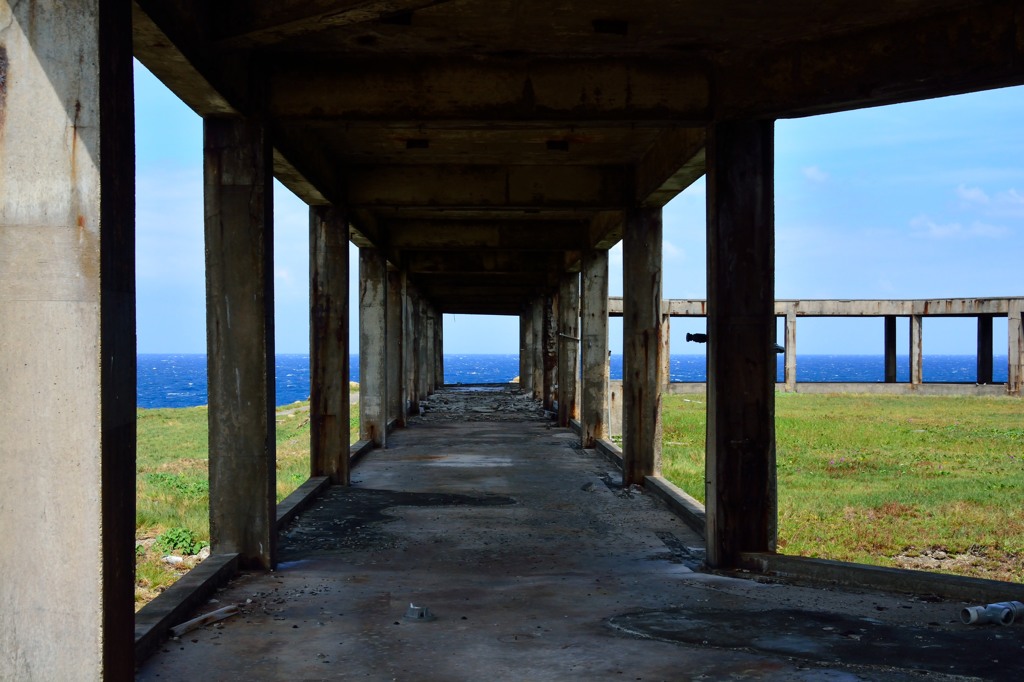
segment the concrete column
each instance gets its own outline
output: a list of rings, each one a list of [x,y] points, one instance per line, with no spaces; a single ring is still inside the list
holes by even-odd
[[[520,387],[523,392],[532,395],[534,390],[534,372],[533,367],[535,358],[533,325],[534,321],[533,308],[532,302],[520,316],[521,347],[520,352]]]
[[[444,384],[443,332],[443,314],[438,312],[435,317],[435,387],[440,389]]]
[[[419,387],[417,355],[418,351],[418,309],[417,296],[413,288],[406,278],[403,314],[405,320],[403,330],[404,341],[403,349],[407,404],[406,408],[409,415],[417,415],[419,411]]]
[[[70,0],[58,3],[5,3],[0,11],[0,254],[0,386],[6,427],[0,442],[0,532],[7,548],[0,556],[0,680],[131,679],[133,668],[136,398],[133,87],[132,82],[131,5],[90,0]]]
[[[533,391],[533,398],[538,401],[543,399],[544,389],[544,328],[545,305],[544,296],[535,299],[532,310],[533,316],[532,365],[533,375],[532,379]]]
[[[893,315],[888,315],[884,317],[884,346],[885,368],[885,383],[895,383],[897,380],[897,344],[896,340],[897,336],[897,318]]]
[[[327,205],[310,208],[310,360],[311,382],[310,421],[311,476],[329,476],[334,484],[349,485],[349,423],[350,419],[349,362],[349,292],[348,225],[345,213]]]
[[[923,382],[923,347],[922,343],[923,321],[923,317],[919,315],[910,315],[910,322],[909,359],[910,363],[910,383],[917,386]]]
[[[977,319],[977,384],[993,384],[993,317],[986,315],[979,315]]]
[[[422,403],[431,393],[429,385],[430,375],[429,369],[430,365],[428,351],[429,351],[428,302],[423,297],[418,298],[416,354],[418,388],[419,399]]]
[[[402,329],[402,273],[394,269],[386,273],[387,283],[386,332],[387,358],[387,407],[385,425],[393,420],[400,426],[405,425],[403,381],[404,370],[403,366]]]
[[[671,316],[667,314],[662,314],[661,319],[659,338],[661,347],[659,351],[659,359],[660,363],[659,372],[659,383],[666,389],[671,382],[670,365]]]
[[[435,392],[437,384],[436,377],[436,314],[432,305],[428,304],[426,311],[425,346],[424,369],[426,377],[426,385],[427,395],[431,395]]]
[[[580,419],[582,427],[581,442],[584,448],[594,448],[597,440],[607,437],[608,380],[608,250],[585,251],[582,260],[581,283],[581,338],[582,390],[580,412]]]
[[[543,297],[544,302],[542,344],[543,376],[542,400],[544,408],[553,412],[555,408],[555,388],[558,378],[557,368],[558,362],[558,301],[557,294],[548,294]]]
[[[1020,396],[1024,387],[1024,319],[1024,299],[1011,299],[1009,303],[1008,320],[1008,371],[1007,390],[1008,394]]]
[[[558,380],[558,425],[564,427],[569,426],[570,420],[578,417],[577,396],[577,386],[579,343],[579,273],[565,273],[561,276],[559,295]]]
[[[788,304],[786,309],[785,328],[784,373],[785,390],[793,393],[796,389],[797,351],[797,324],[795,304]]]
[[[661,405],[663,388],[661,355],[663,348],[660,337],[662,319],[661,300],[662,229],[661,208],[637,208],[628,212],[623,241],[623,485],[642,484],[646,476],[660,473],[662,444]]]
[[[775,357],[773,346],[776,322],[774,312],[773,122],[769,121],[729,121],[710,127],[707,141],[708,361],[706,464],[707,562],[714,567],[736,566],[741,551],[775,551],[777,535],[777,508],[774,417]]]
[[[364,247],[359,249],[359,293],[360,309],[359,313],[360,411],[360,438],[371,442],[377,447],[385,447],[386,441],[388,371],[387,366],[387,283],[386,264],[383,255],[375,249]]]
[[[274,568],[276,551],[276,479],[273,254],[272,153],[265,129],[255,120],[235,118],[209,118],[204,121],[207,343],[209,398],[209,445],[211,546],[214,553],[239,552],[244,566]]]

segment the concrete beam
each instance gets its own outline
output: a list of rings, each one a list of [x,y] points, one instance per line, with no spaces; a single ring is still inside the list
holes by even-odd
[[[569,427],[571,420],[578,418],[577,381],[579,358],[579,347],[580,277],[578,273],[567,273],[562,275],[559,292],[558,374],[557,378],[558,392],[558,425],[564,427]]]
[[[662,222],[660,207],[628,210],[623,247],[624,319],[623,324],[623,485],[642,485],[646,476],[660,475],[662,440],[661,415],[661,400],[663,383],[661,355],[664,351],[661,341],[662,310],[661,301]]]
[[[716,82],[716,111],[721,118],[752,117],[795,117],[935,97],[1024,83],[1024,2],[969,3],[956,11],[918,15],[904,23],[881,26],[760,52],[738,51],[728,63],[723,64]]]
[[[435,220],[394,221],[386,223],[386,238],[390,247],[400,251],[415,251],[421,254],[429,250],[484,252],[497,250],[506,251],[554,252],[575,251],[587,248],[590,242],[590,233],[585,223],[576,220],[560,221],[465,221],[448,219]],[[522,256],[510,255],[506,258],[521,258]]]
[[[867,299],[863,300],[811,299],[790,300],[782,299],[775,300],[774,315],[784,316],[791,308],[797,317],[874,317],[919,315],[925,317],[974,317],[980,315],[1006,316],[1015,301],[1024,299],[1013,297],[998,298],[948,299]],[[703,317],[707,315],[707,301],[703,299],[669,299],[662,302],[664,312],[674,317]],[[610,316],[621,316],[623,308],[622,297],[610,297],[608,305]]]
[[[373,443],[375,447],[384,447],[386,443],[388,371],[387,364],[387,271],[383,256],[373,248],[359,248],[359,329],[360,395],[359,399],[360,417],[360,438]]]
[[[276,503],[275,373],[273,310],[273,221],[271,153],[265,129],[252,119],[210,118],[204,121],[208,373],[209,393],[209,443],[211,543],[214,553],[239,553],[241,566],[273,569],[276,559],[276,533],[273,526]]]
[[[608,388],[608,250],[584,251],[581,274],[581,332],[580,336],[582,360],[582,398],[580,410],[581,442],[584,448],[593,448],[598,440],[608,436],[607,410]]]
[[[451,207],[463,209],[519,208],[533,210],[541,208],[603,209],[620,206],[629,201],[632,183],[626,168],[617,166],[504,166],[482,165],[439,166],[421,165],[394,165],[390,166],[356,166],[349,169],[344,204],[353,207],[410,208],[436,208]]]
[[[635,171],[636,202],[641,206],[662,207],[705,174],[705,153],[704,148],[706,137],[705,127],[697,128],[670,128],[662,132],[636,166]]]
[[[278,59],[271,69],[271,111],[276,118],[313,120],[335,118],[351,121],[408,121],[428,122],[453,120],[571,122],[651,122],[670,125],[703,125],[711,119],[709,78],[706,66],[672,60],[612,57],[519,60],[480,56],[474,59],[382,58],[378,55],[372,58],[347,57],[343,60],[324,59],[312,65],[307,61]]]
[[[449,0],[345,0],[341,3],[334,0],[278,0],[273,3],[254,3],[247,0],[227,0],[215,28],[219,43],[223,48],[248,49],[268,46],[287,40],[293,40],[324,31],[357,24],[372,22],[442,3]]]
[[[348,224],[344,213],[332,207],[310,207],[310,363],[311,377],[310,422],[311,477],[327,476],[334,484],[349,485],[349,412],[350,408],[349,371],[349,283]]]
[[[774,241],[773,123],[769,121],[722,122],[711,129],[708,144],[707,208],[708,212],[708,365],[706,458],[707,562],[712,567],[737,566],[742,551],[774,551],[777,537],[777,515],[774,407],[775,376]]]
[[[122,3],[71,0],[58,3],[4,3],[0,8],[0,340],[0,395],[4,396],[5,425],[0,443],[0,534],[9,548],[0,557],[0,680],[130,679],[133,674],[134,557],[136,418],[134,159],[130,7]]]
[[[430,274],[485,275],[518,274],[526,272],[538,273],[561,272],[564,267],[565,257],[563,252],[540,252],[528,256],[518,252],[476,250],[451,252],[433,251],[403,251],[402,260],[405,269],[411,274]]]

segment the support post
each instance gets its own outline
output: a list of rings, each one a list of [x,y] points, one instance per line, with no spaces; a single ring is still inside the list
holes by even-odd
[[[533,330],[533,316],[532,305],[530,303],[520,315],[520,335],[521,339],[520,346],[520,390],[527,394],[533,394],[533,361],[534,357],[533,344],[534,337]]]
[[[543,399],[544,389],[544,329],[545,305],[544,296],[536,297],[532,308],[533,318],[532,328],[533,332],[532,349],[532,370],[533,399],[539,401]]]
[[[434,339],[435,357],[435,388],[443,387],[444,381],[443,333],[443,313],[437,311],[435,318],[435,335]]]
[[[7,427],[0,439],[0,532],[9,550],[0,555],[0,680],[129,679],[133,674],[136,400],[134,179],[131,11],[129,3],[70,0],[58,3],[5,3],[0,33],[0,81],[0,379]]]
[[[662,319],[661,301],[662,233],[661,207],[628,210],[623,240],[623,479],[623,485],[642,484],[646,476],[660,473],[662,442],[661,407],[663,384],[661,356],[663,348],[660,338]]]
[[[977,384],[993,384],[993,318],[989,315],[979,315],[977,319]]]
[[[797,322],[795,304],[791,303],[786,306],[785,327],[784,372],[785,389],[789,392],[795,392],[797,380]]]
[[[429,380],[429,351],[428,302],[421,296],[418,300],[417,325],[417,354],[416,358],[417,366],[417,374],[419,389],[419,400],[422,401],[429,397],[430,393]]]
[[[659,359],[660,363],[659,372],[659,382],[667,392],[668,387],[671,382],[670,353],[671,329],[671,318],[669,314],[663,313],[661,317],[660,332],[659,336],[661,347],[659,351]]]
[[[910,369],[910,385],[917,386],[923,382],[923,344],[922,340],[923,330],[923,317],[920,315],[910,315],[909,355]]]
[[[310,355],[311,385],[310,414],[310,444],[311,476],[328,476],[334,484],[349,485],[349,414],[350,408],[349,373],[349,293],[348,224],[344,212],[329,206],[310,207]]]
[[[404,317],[403,334],[403,349],[405,378],[407,398],[406,409],[408,415],[419,415],[418,344],[418,309],[417,296],[413,287],[409,284],[407,276],[403,272],[404,284],[404,302],[403,313]]]
[[[383,255],[375,249],[368,247],[359,248],[359,295],[360,309],[359,313],[360,411],[360,438],[373,443],[375,447],[386,447],[387,397],[387,282],[386,265]]]
[[[884,341],[885,383],[895,383],[897,379],[897,318],[893,315],[886,315],[884,318]]]
[[[578,417],[577,400],[577,387],[579,340],[579,273],[564,273],[560,279],[559,302],[558,374],[558,425],[566,428],[570,421]]]
[[[426,311],[425,346],[424,369],[426,377],[426,387],[427,395],[431,395],[436,391],[436,318],[434,309],[432,305],[428,304]]]
[[[208,379],[209,387],[210,542],[214,553],[239,552],[243,566],[271,569],[275,565],[276,531],[275,361],[273,315],[273,252],[272,155],[266,131],[257,120],[236,118],[207,118],[204,122]]]
[[[1007,389],[1008,395],[1021,396],[1024,388],[1024,318],[1024,299],[1011,299],[1009,303],[1008,318],[1008,368]]]
[[[548,294],[543,297],[544,304],[542,341],[543,377],[542,398],[544,409],[554,412],[555,406],[555,387],[557,383],[558,345],[557,339],[558,301],[557,294]]]
[[[773,121],[728,121],[710,127],[707,146],[708,352],[708,380],[706,457],[707,561],[713,567],[736,567],[741,551],[775,552],[777,535],[777,508],[774,417],[775,357],[773,346],[775,327],[774,304]]]
[[[585,251],[582,258],[581,285],[582,291],[581,306],[582,400],[580,410],[581,430],[581,443],[584,448],[594,448],[597,440],[607,437],[608,365],[608,250],[601,249]]]
[[[403,385],[402,310],[402,273],[396,270],[387,271],[386,339],[387,353],[386,363],[387,371],[387,405],[385,425],[393,419],[399,427],[405,425]]]

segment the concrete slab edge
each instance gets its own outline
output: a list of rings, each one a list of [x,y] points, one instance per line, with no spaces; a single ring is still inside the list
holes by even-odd
[[[576,419],[569,419],[569,427],[577,436],[582,436],[582,425],[580,421]]]
[[[214,593],[217,588],[226,583],[237,573],[239,556],[236,552],[212,555],[192,569],[135,614],[135,661],[140,662],[151,654],[174,626],[185,620]]]
[[[623,454],[620,448],[612,441],[605,439],[597,439],[595,445],[595,449],[602,455],[621,470],[623,466]]]
[[[1007,582],[913,570],[874,566],[814,558],[762,553],[741,553],[740,560],[742,567],[756,572],[784,577],[824,582],[846,586],[875,589],[884,591],[920,595],[933,595],[944,598],[979,603],[988,603],[1021,599],[1024,595],[1024,585]]]
[[[365,455],[374,448],[372,441],[360,440],[350,446],[350,465],[356,465],[361,459]]]
[[[278,532],[311,504],[330,484],[330,477],[311,477],[277,505],[276,516],[276,528]]]
[[[706,514],[704,505],[677,486],[661,476],[646,476],[644,484],[644,488],[665,502],[669,509],[702,538],[706,538]]]

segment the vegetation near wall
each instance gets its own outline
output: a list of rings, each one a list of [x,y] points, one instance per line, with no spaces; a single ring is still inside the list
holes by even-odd
[[[1001,580],[1024,581],[1024,507],[1020,504],[1024,483],[1024,402],[1016,398],[777,394],[776,421],[780,552],[886,566],[925,569]],[[703,502],[705,410],[703,397],[665,396],[663,414],[664,438],[663,475]]]

